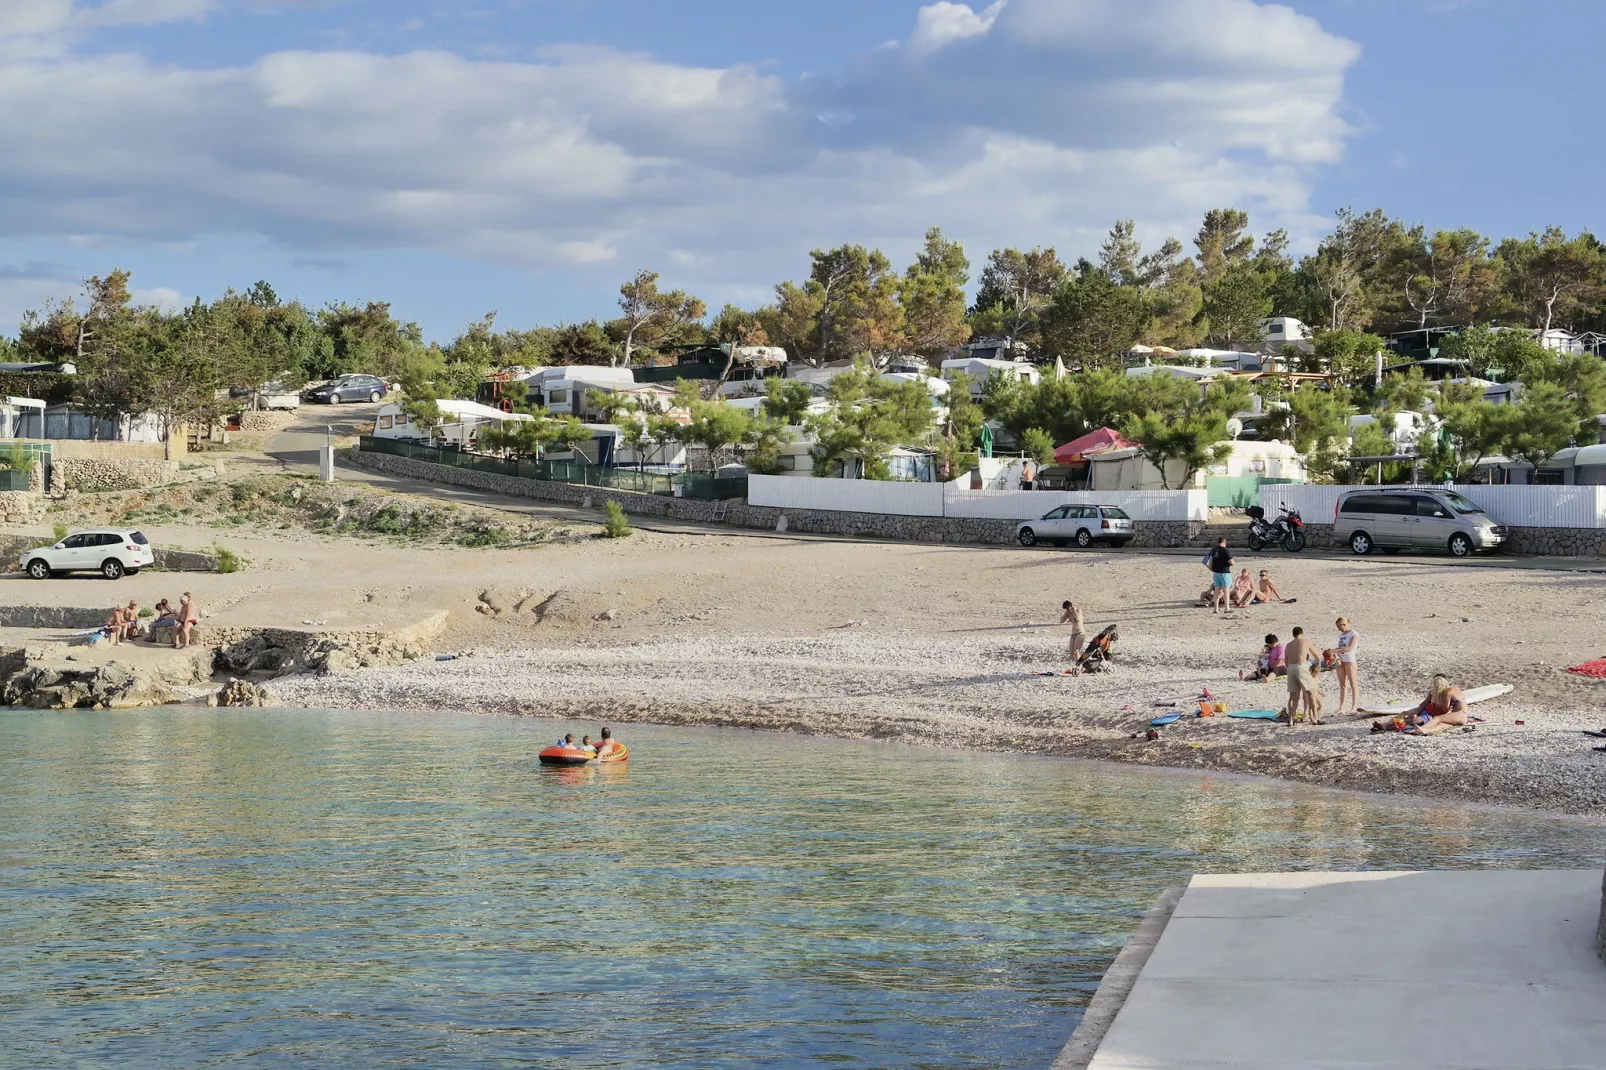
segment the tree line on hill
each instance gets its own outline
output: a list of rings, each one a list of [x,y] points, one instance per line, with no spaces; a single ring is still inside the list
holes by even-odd
[[[1317,328],[1314,354],[1300,358],[1305,368],[1338,373],[1335,390],[1291,390],[1256,384],[1264,401],[1287,402],[1270,421],[1327,470],[1350,448],[1343,426],[1354,411],[1389,413],[1433,400],[1450,432],[1418,450],[1451,471],[1492,453],[1544,459],[1583,435],[1587,420],[1606,405],[1598,380],[1600,361],[1548,353],[1526,332],[1490,328],[1606,330],[1606,247],[1587,231],[1572,237],[1559,229],[1496,241],[1469,229],[1431,230],[1374,212],[1342,211],[1314,253],[1295,259],[1281,230],[1255,239],[1246,212],[1224,208],[1206,213],[1189,253],[1175,237],[1146,250],[1130,220],[1117,222],[1096,254],[1067,265],[1053,248],[999,249],[987,256],[970,299],[971,264],[964,248],[935,228],[902,273],[882,251],[851,245],[811,252],[807,277],[775,286],[775,301],[754,310],[727,305],[712,316],[697,296],[661,288],[658,273],[642,270],[621,286],[617,319],[500,330],[492,312],[444,344],[426,342],[419,325],[398,319],[386,302],[332,303],[316,310],[281,299],[266,282],[176,311],[134,305],[126,271],[87,280],[82,299],[53,302],[27,314],[15,339],[0,338],[0,360],[77,364],[75,400],[96,416],[150,411],[172,426],[215,413],[221,388],[280,380],[291,386],[356,370],[395,377],[422,397],[471,397],[487,372],[500,367],[663,362],[680,346],[782,346],[795,361],[865,360],[872,368],[896,353],[938,358],[974,337],[997,337],[1020,359],[1047,365],[1060,360],[1076,374],[1031,387],[998,383],[978,407],[957,398],[945,437],[960,460],[986,417],[1000,421],[1028,451],[1097,426],[1117,426],[1157,449],[1208,464],[1240,399],[1234,389],[1123,382],[1120,356],[1137,343],[1181,348],[1258,341],[1260,321],[1272,315],[1297,317]],[[1415,379],[1378,393],[1370,385],[1381,333],[1451,325],[1477,325],[1444,341],[1441,355],[1465,358],[1477,373],[1524,381],[1529,391],[1519,405],[1492,407],[1458,387],[1442,394]],[[820,438],[849,444],[825,451],[835,462],[874,450],[881,437],[832,425]],[[874,412],[870,387],[846,387],[832,409],[841,425],[850,403]],[[1356,435],[1355,451],[1394,452],[1374,424]],[[913,425],[881,414],[879,426],[908,434]]]

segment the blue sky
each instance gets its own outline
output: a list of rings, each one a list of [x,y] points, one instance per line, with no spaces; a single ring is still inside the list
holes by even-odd
[[[177,302],[265,279],[308,302],[383,299],[441,340],[492,308],[510,327],[611,315],[618,284],[644,266],[716,303],[760,304],[776,281],[804,275],[809,247],[852,241],[881,245],[903,263],[930,225],[964,241],[977,265],[997,245],[1055,244],[1067,257],[1090,253],[1113,218],[1135,217],[1145,240],[1191,236],[1205,207],[1246,206],[1260,231],[1283,225],[1306,247],[1338,206],[1379,207],[1409,220],[1509,234],[1540,228],[1599,229],[1596,173],[1606,152],[1585,49],[1606,31],[1606,4],[1585,0],[1009,0],[1002,4],[945,0],[812,0],[806,5],[704,0],[7,0],[0,5],[0,333],[12,331],[22,308],[71,293],[79,276],[126,266],[143,300]]]

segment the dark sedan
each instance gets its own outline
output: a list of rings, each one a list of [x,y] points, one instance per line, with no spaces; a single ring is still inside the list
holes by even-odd
[[[388,395],[388,387],[384,380],[376,376],[363,374],[347,374],[327,383],[304,391],[301,396],[304,401],[319,403],[338,404],[344,402],[379,402]]]

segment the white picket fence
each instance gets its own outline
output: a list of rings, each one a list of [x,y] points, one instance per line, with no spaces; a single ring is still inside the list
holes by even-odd
[[[820,510],[912,516],[1010,520],[1035,520],[1061,504],[1093,504],[1118,506],[1139,522],[1206,520],[1208,515],[1207,491],[1080,492],[971,490],[967,478],[951,483],[908,483],[795,477],[751,476],[747,501],[754,506],[799,510]]]
[[[1606,529],[1606,486],[1517,486],[1457,485],[1452,488],[1480,506],[1498,523],[1521,527]],[[1332,524],[1339,500],[1344,493],[1354,490],[1374,490],[1379,488],[1351,486],[1265,485],[1260,488],[1260,506],[1274,518],[1282,504],[1298,510],[1307,523]]]

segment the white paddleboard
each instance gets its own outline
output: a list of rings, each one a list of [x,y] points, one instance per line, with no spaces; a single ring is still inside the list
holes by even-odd
[[[1469,705],[1510,694],[1515,689],[1512,685],[1498,684],[1474,688],[1464,689],[1463,693]],[[1359,712],[1364,715],[1373,716],[1397,716],[1416,708],[1421,700],[1402,700],[1379,706],[1362,707]]]

